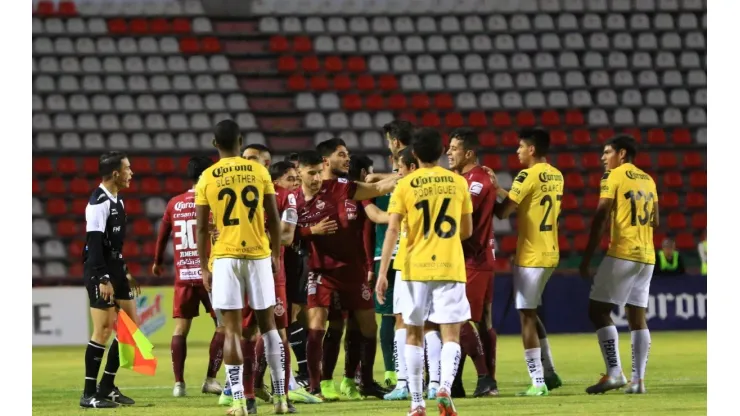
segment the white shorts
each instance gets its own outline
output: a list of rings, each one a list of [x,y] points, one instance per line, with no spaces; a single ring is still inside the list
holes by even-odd
[[[407,287],[403,284],[402,280],[401,271],[396,271],[394,278],[393,295],[393,310],[394,314],[401,314],[402,307],[409,302],[407,292]]]
[[[601,263],[594,278],[590,294],[590,300],[623,306],[626,304],[646,308],[648,304],[650,283],[653,273],[654,265],[632,261],[606,256]]]
[[[276,304],[275,286],[272,271],[271,257],[255,260],[227,258],[219,258],[214,260],[212,272],[213,277],[212,290],[212,305],[215,310],[239,310],[245,308],[244,299],[245,291],[248,298],[249,306],[254,310],[263,310]]]
[[[465,283],[457,282],[409,281],[397,281],[396,290],[403,286],[405,301],[401,303],[400,309],[405,325],[422,326],[426,320],[437,324],[449,324],[465,322],[471,318],[470,306],[467,299]]]
[[[512,265],[513,279],[513,287],[515,295],[515,305],[517,310],[526,309],[536,309],[541,303],[541,297],[545,287],[555,268],[525,267]]]

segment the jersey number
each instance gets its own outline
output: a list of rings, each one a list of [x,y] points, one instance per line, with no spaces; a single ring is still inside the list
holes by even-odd
[[[237,199],[236,193],[233,189],[225,188],[219,192],[218,196],[219,202],[227,196],[230,198],[227,201],[222,222],[224,226],[231,226],[240,224],[239,218],[231,218]],[[259,194],[258,189],[254,186],[248,185],[243,188],[240,194],[242,204],[249,209],[248,216],[248,220],[251,222],[259,205]],[[253,194],[252,199],[248,199],[250,194]]]
[[[174,236],[176,245],[175,246],[175,250],[193,250],[198,249],[195,240],[195,230],[196,222],[195,218],[190,220],[178,220],[173,223],[176,228]]]
[[[547,207],[539,228],[541,232],[553,231],[553,224],[546,224],[553,206],[553,201],[551,195],[546,195],[541,199],[540,206],[547,206]],[[557,201],[561,201],[563,196],[559,194],[556,197]]]
[[[653,193],[644,194],[642,191],[633,192],[635,191],[628,191],[623,196],[630,201],[631,209],[631,225],[636,227],[638,220],[640,225],[646,225],[651,218],[652,214],[648,211],[649,203],[655,198]],[[642,200],[644,196],[645,201],[643,208],[644,215],[638,216],[637,213],[637,201]]]
[[[443,201],[434,223],[434,230],[437,236],[441,238],[451,238],[456,234],[457,225],[454,219],[446,214],[448,208],[450,203],[450,198],[445,198]],[[423,211],[423,224],[424,238],[428,239],[431,227],[431,214],[428,200],[424,200],[415,204],[415,208]],[[451,228],[447,231],[443,231],[442,227],[444,223],[448,223]]]

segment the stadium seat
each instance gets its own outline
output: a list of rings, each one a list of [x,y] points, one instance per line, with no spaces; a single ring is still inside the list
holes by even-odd
[[[571,173],[565,173],[565,182],[567,187],[576,190],[584,188],[585,186],[582,172],[575,172]]]
[[[133,236],[137,237],[141,237],[150,236],[153,232],[153,227],[149,220],[145,219],[138,219],[133,222],[132,231]]]
[[[702,157],[699,152],[687,152],[683,154],[683,168],[693,169],[702,167],[703,163]]]
[[[706,209],[706,199],[704,195],[700,193],[692,192],[687,194],[686,201],[686,207],[694,209]],[[661,200],[661,205],[663,202],[663,197]]]
[[[568,144],[568,136],[566,132],[561,130],[552,130],[550,133],[550,140],[551,146],[558,146],[556,147],[565,146]]]
[[[678,167],[678,158],[674,152],[661,152],[658,156],[658,167],[664,169],[670,169]]]
[[[706,172],[699,171],[695,171],[690,174],[689,184],[693,188],[706,188],[707,184],[707,176]]]
[[[666,187],[673,188],[681,188],[683,185],[683,180],[681,174],[678,172],[669,172],[664,175],[663,179],[663,183]]]
[[[696,213],[692,215],[691,226],[693,229],[698,230],[705,230],[707,226],[707,214],[704,212],[699,212],[701,213]]]
[[[660,195],[660,208],[673,209],[678,208],[679,204],[679,198],[677,193],[673,192],[665,192]]]
[[[686,229],[687,223],[684,214],[676,212],[669,214],[667,220],[667,224],[669,229]]]
[[[696,250],[696,244],[694,236],[691,233],[683,232],[676,236],[676,248],[679,250]]]
[[[571,170],[576,168],[576,163],[575,159],[572,154],[567,153],[565,154],[559,154],[557,157],[556,166],[561,170]]]

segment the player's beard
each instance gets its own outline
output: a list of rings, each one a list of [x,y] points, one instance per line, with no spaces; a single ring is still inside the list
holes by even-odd
[[[344,178],[348,176],[348,171],[344,171],[337,168],[331,168],[331,174],[339,178]]]

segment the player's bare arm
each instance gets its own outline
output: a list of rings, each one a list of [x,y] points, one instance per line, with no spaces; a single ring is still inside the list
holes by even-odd
[[[472,213],[462,214],[460,224],[460,236],[461,240],[466,240],[472,235],[473,231],[473,226]]]
[[[283,221],[281,223],[281,246],[289,246],[293,244],[295,234],[296,226],[295,222],[293,224]]]
[[[381,254],[381,260],[377,277],[376,290],[378,301],[381,305],[385,303],[386,292],[388,285],[387,275],[390,264],[392,254],[399,236],[401,222],[403,218],[401,214],[393,213],[389,215],[388,229],[387,228]],[[472,217],[471,219],[471,230],[472,228]]]
[[[271,249],[272,250],[271,255],[273,263],[273,274],[279,273],[280,263],[281,231],[281,219],[278,211],[276,198],[274,194],[264,194],[264,200],[263,204],[267,220],[267,226],[270,239]]]
[[[209,228],[210,206],[206,205],[196,205],[196,229],[197,241],[207,241],[209,234]],[[211,291],[211,272],[208,267],[208,256],[206,244],[197,244],[197,250],[200,261],[204,288],[209,292]]]
[[[497,218],[502,219],[510,218],[508,217],[517,210],[518,204],[509,198],[507,193],[507,197],[500,203],[495,204],[494,209],[494,214]]]
[[[371,173],[366,176],[364,182],[367,183],[375,183],[393,176],[397,176],[397,174],[395,173]]]
[[[152,274],[156,276],[161,276],[163,271],[162,269],[163,255],[172,230],[172,224],[169,220],[168,215],[168,210],[167,210],[163,219],[160,224],[156,241],[154,261],[152,267]]]
[[[581,276],[585,279],[590,279],[590,274],[589,267],[591,260],[596,248],[601,240],[601,236],[610,213],[611,213],[614,201],[612,198],[600,198],[595,214],[593,218],[589,235],[589,239],[581,262],[580,269]]]
[[[366,215],[373,223],[378,224],[387,224],[389,221],[389,216],[387,212],[379,208],[374,204],[370,203],[364,207]]]
[[[356,183],[357,187],[354,194],[351,199],[357,201],[372,199],[386,194],[392,192],[396,185],[396,184],[400,177],[397,175],[392,175],[376,183],[371,183],[373,184],[358,182]]]
[[[657,201],[653,201],[654,207],[653,211],[651,215],[651,224],[653,228],[658,228],[660,224],[659,217],[659,204]]]

